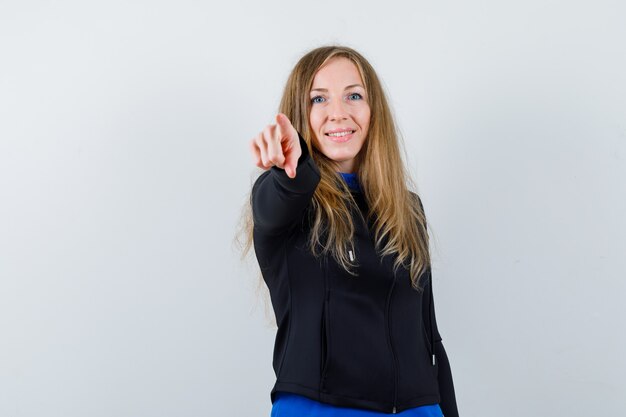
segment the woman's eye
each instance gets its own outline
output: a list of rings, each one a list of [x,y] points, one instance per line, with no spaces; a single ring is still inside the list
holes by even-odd
[[[359,99],[363,97],[358,93],[353,93],[348,96],[351,97],[357,96]]]
[[[312,104],[313,103],[319,103],[322,101],[315,101],[318,99],[322,99],[323,101],[323,97],[319,96],[316,96],[311,99]]]

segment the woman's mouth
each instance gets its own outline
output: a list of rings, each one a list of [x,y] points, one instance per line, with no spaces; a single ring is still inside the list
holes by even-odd
[[[325,136],[327,136],[331,141],[340,143],[343,142],[350,140],[355,132],[355,130],[351,130],[342,132],[334,133],[326,133]]]

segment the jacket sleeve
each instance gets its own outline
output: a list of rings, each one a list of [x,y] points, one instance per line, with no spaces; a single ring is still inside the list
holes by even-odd
[[[252,188],[251,199],[254,227],[257,230],[269,235],[277,235],[286,231],[300,219],[305,209],[310,202],[321,177],[320,172],[309,152],[306,142],[298,131],[300,145],[302,153],[297,162],[296,175],[293,179],[289,177],[284,169],[274,166],[260,175],[256,180]]]
[[[441,341],[435,343],[435,352],[439,365],[438,377],[441,402],[440,406],[445,417],[459,417],[450,365],[444,347]]]
[[[422,316],[425,325],[429,332],[430,341],[438,368],[438,383],[440,395],[440,404],[444,417],[459,417],[457,406],[451,368],[438,328],[436,320],[434,301],[432,283],[432,272],[429,266],[427,273],[427,282],[424,287],[422,309]],[[423,210],[421,199],[417,197],[420,204]]]
[[[452,375],[450,364],[437,326],[435,312],[434,301],[432,293],[432,276],[429,269],[428,275],[429,279],[424,291],[423,313],[423,317],[426,323],[427,329],[430,329],[431,346],[433,346],[433,350],[438,368],[438,381],[440,396],[440,406],[445,417],[458,417],[458,412]]]

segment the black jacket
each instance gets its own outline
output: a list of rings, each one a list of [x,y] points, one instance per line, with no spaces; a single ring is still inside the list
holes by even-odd
[[[331,256],[317,259],[306,248],[310,223],[309,217],[312,197],[320,179],[320,172],[310,155],[304,139],[299,135],[302,154],[298,161],[295,178],[289,178],[284,170],[275,166],[262,173],[254,183],[251,196],[254,224],[254,248],[265,282],[268,287],[278,327],[273,354],[273,366],[277,379],[269,397],[274,404],[276,391],[287,391],[329,404],[395,413],[421,405],[439,403],[446,417],[458,416],[450,366],[437,328],[433,301],[430,268],[425,272],[427,279],[423,293],[411,288],[408,269],[400,267],[394,275],[391,256],[379,257],[370,234],[371,226],[354,213],[355,231],[354,253],[349,254],[358,262],[357,277],[349,275]],[[366,214],[367,204],[361,192],[352,191],[362,213]]]

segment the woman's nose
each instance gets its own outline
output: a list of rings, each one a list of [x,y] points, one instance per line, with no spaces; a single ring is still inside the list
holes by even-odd
[[[330,120],[344,119],[347,118],[348,113],[345,107],[345,103],[341,100],[332,100],[329,106],[327,107],[328,111],[328,116]]]

